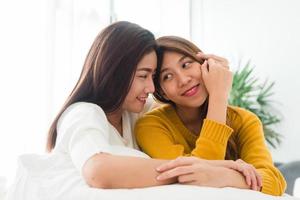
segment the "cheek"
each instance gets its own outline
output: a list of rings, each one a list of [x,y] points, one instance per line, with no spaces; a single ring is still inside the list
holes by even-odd
[[[176,90],[176,86],[175,88],[174,84],[169,84],[171,83],[162,85],[162,87],[164,94],[167,98],[173,98],[171,97],[175,96]]]
[[[128,98],[132,98],[134,95],[135,97],[138,92],[138,87],[139,89],[137,81],[135,79],[132,83],[130,88],[128,94],[127,93]]]
[[[201,65],[198,63],[194,65],[193,68],[193,69],[195,73],[196,74],[201,76],[202,72],[201,71]]]
[[[200,66],[199,64],[199,66],[194,68],[194,73],[192,74],[196,75],[194,76],[198,78],[196,79],[199,79],[202,84],[203,82],[202,76],[202,72]]]

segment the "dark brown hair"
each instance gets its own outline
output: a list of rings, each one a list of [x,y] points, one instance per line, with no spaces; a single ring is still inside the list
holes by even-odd
[[[60,111],[53,122],[48,133],[47,144],[47,151],[49,152],[55,147],[57,135],[57,124],[60,117],[67,107],[76,102],[90,102],[98,105],[103,109],[105,113],[110,113],[116,111],[122,104],[130,88],[137,65],[144,55],[154,50],[156,51],[156,42],[153,34],[149,31],[135,24],[129,22],[121,21],[110,25],[103,30],[95,39],[86,58],[81,74],[77,83]]]
[[[167,103],[172,105],[172,106],[176,107],[176,104],[169,99],[165,98],[164,93],[160,85],[160,73],[162,65],[163,58],[166,51],[179,53],[191,58],[203,65],[204,60],[199,60],[196,56],[197,52],[202,52],[198,47],[191,42],[183,38],[175,36],[165,36],[157,39],[158,49],[158,63],[156,71],[154,78],[155,91],[153,95],[159,101],[163,103]],[[225,159],[238,159],[238,153],[237,146],[235,140],[232,135],[229,139],[226,152]],[[201,107],[201,117],[202,121],[207,116],[208,106],[208,97]],[[226,124],[230,126],[231,122],[227,114],[227,120]]]

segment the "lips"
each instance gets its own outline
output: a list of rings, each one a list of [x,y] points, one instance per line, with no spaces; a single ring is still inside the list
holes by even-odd
[[[197,92],[200,84],[198,84],[194,86],[187,90],[183,93],[182,92],[182,96],[190,97],[191,96],[195,95]]]
[[[149,96],[139,96],[141,97],[137,97],[137,98],[140,102],[145,103],[148,97]]]

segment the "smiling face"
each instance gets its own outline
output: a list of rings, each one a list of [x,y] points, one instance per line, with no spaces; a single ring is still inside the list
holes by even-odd
[[[151,51],[151,52],[145,55],[144,56],[138,63],[136,72],[133,78],[133,80],[129,91],[123,103],[122,108],[123,109],[128,111],[137,113],[142,111],[149,93],[153,93],[154,91],[154,87],[153,80],[152,78],[156,68],[157,64],[157,57],[155,51]]]
[[[166,51],[164,54],[159,80],[161,88],[164,94],[164,97],[172,101],[178,106],[184,107],[195,108],[200,107],[204,103],[208,96],[208,93],[205,87],[203,82],[201,73],[200,64],[191,58],[179,53],[170,51]]]

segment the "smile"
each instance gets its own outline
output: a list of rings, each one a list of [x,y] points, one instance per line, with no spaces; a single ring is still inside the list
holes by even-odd
[[[137,97],[137,98],[140,102],[145,103],[147,99],[147,97]]]
[[[196,84],[198,85],[194,86],[191,88],[185,91],[182,95],[183,96],[190,97],[194,95],[198,92],[198,89],[200,84]]]

